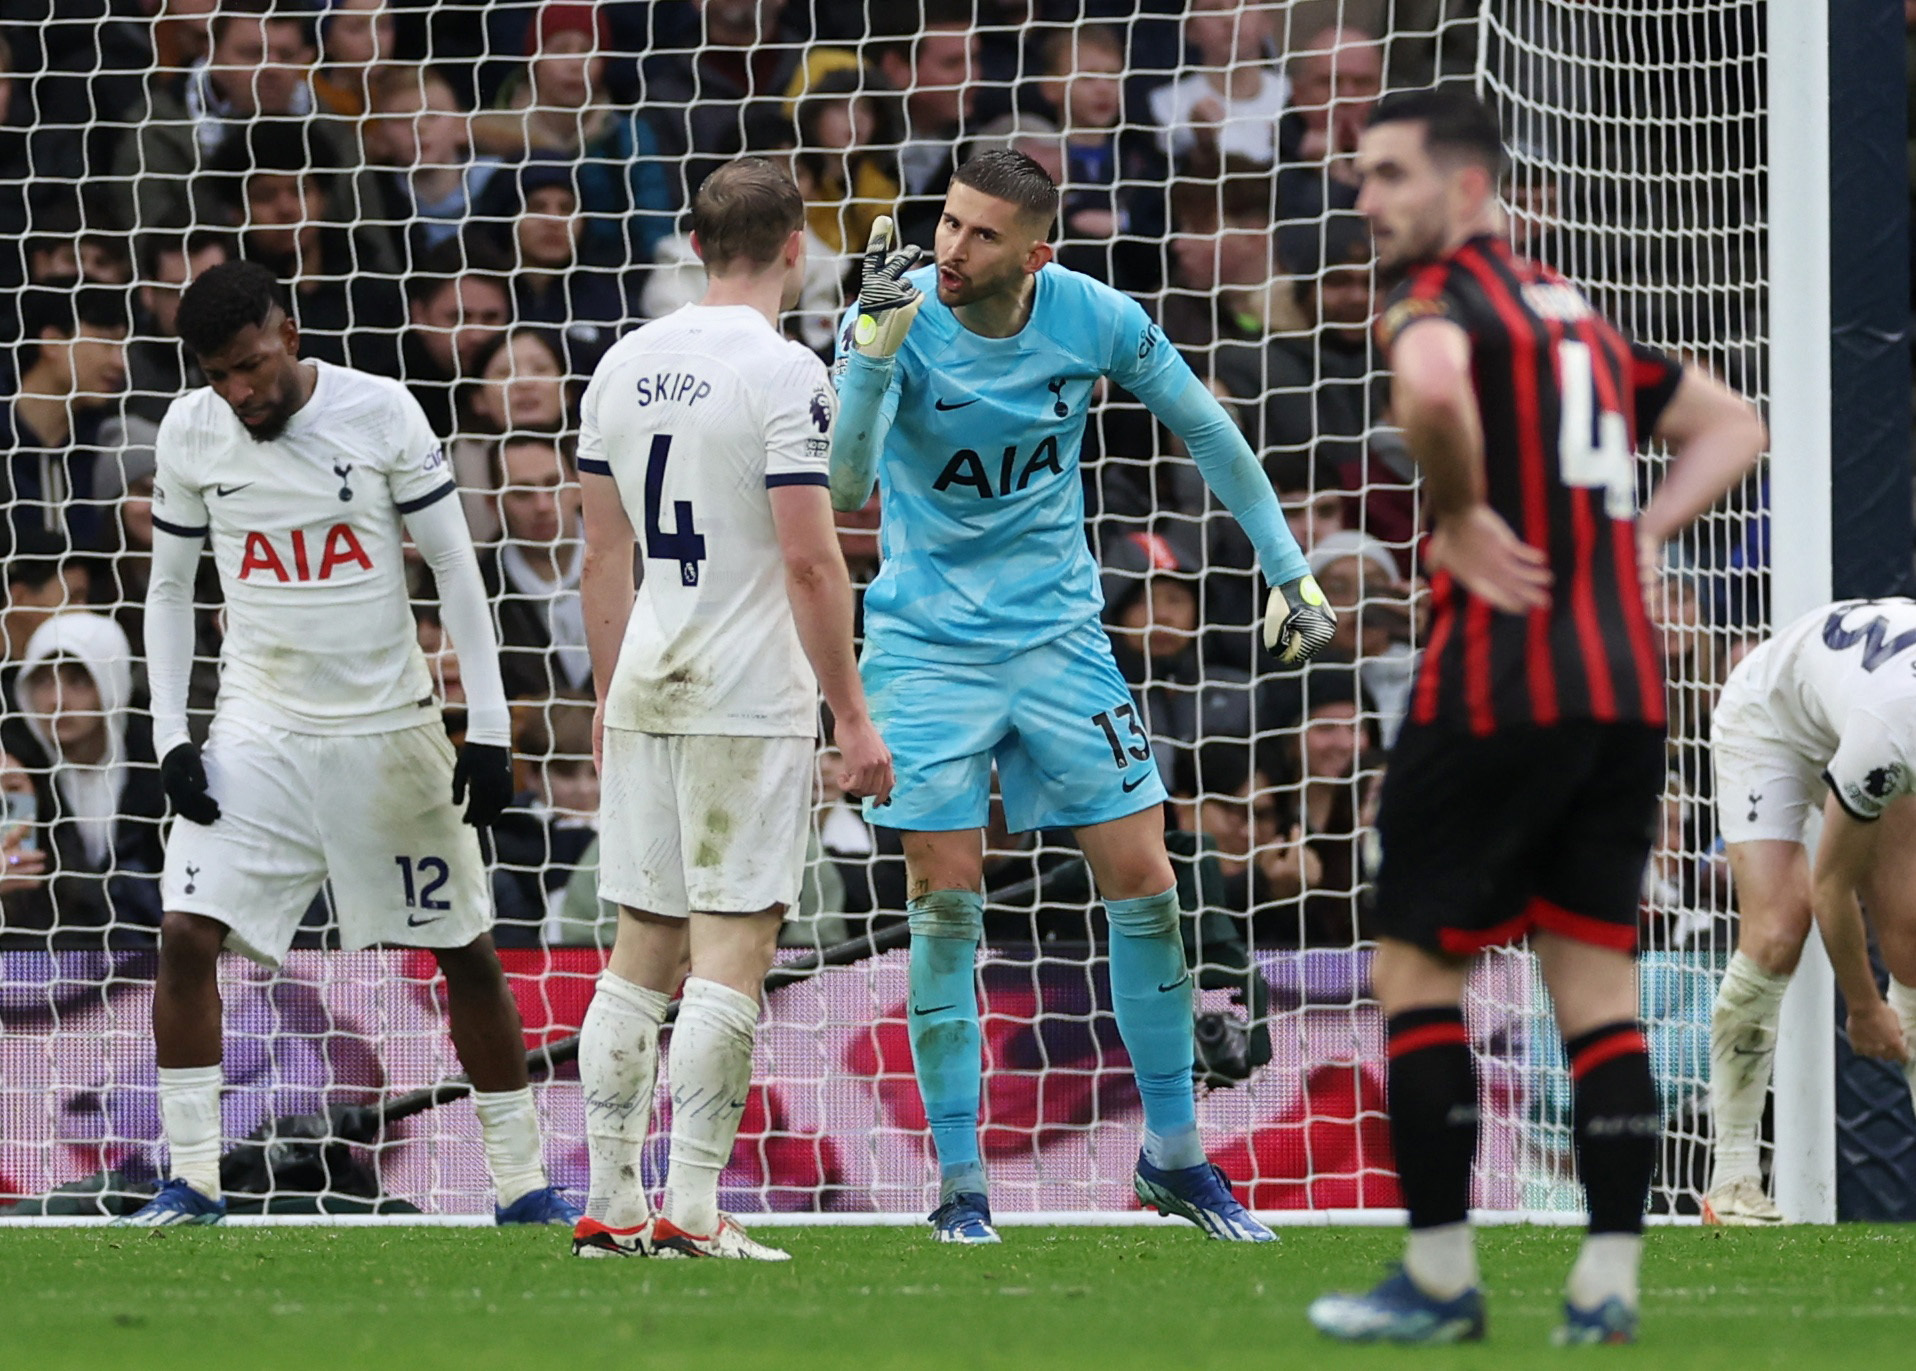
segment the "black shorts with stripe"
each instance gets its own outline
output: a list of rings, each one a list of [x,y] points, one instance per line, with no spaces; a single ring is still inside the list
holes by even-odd
[[[1517,726],[1482,735],[1448,724],[1406,724],[1388,761],[1378,819],[1383,856],[1376,892],[1376,932],[1434,952],[1464,957],[1541,930],[1633,953],[1644,872],[1652,845],[1667,768],[1663,728],[1639,722],[1569,721],[1549,726]]]

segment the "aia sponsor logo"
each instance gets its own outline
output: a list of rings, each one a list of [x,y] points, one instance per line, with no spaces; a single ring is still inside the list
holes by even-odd
[[[272,579],[279,583],[325,582],[353,567],[371,572],[374,564],[350,524],[336,523],[322,533],[294,529],[285,543],[278,546],[267,534],[255,531],[246,534],[238,577],[242,581]]]

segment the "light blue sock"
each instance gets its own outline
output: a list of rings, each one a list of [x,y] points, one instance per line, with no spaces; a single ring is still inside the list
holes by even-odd
[[[975,976],[975,954],[982,937],[983,897],[968,890],[933,891],[908,902],[908,920],[911,931],[908,1010],[910,1037],[917,1081],[941,1168],[941,1200],[961,1192],[986,1193],[986,1179],[978,1141],[982,1067],[982,1050]]]
[[[1119,1032],[1131,1058],[1145,1116],[1144,1156],[1154,1165],[1171,1170],[1202,1164],[1205,1159],[1196,1126],[1193,1086],[1193,988],[1180,936],[1178,895],[1175,887],[1153,897],[1105,901],[1108,925],[1110,977]]]

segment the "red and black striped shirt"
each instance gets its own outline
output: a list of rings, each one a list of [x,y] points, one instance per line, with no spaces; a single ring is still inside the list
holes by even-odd
[[[1410,274],[1389,296],[1378,330],[1386,352],[1404,330],[1427,318],[1448,319],[1470,335],[1474,392],[1482,424],[1488,502],[1525,543],[1546,552],[1555,580],[1550,607],[1524,615],[1500,614],[1440,571],[1432,578],[1433,617],[1411,702],[1412,722],[1457,724],[1483,735],[1508,726],[1574,720],[1665,722],[1663,661],[1639,583],[1634,524],[1637,444],[1654,426],[1680,381],[1681,365],[1652,349],[1633,344],[1588,305],[1579,291],[1551,269],[1517,256],[1501,239],[1483,235]]]

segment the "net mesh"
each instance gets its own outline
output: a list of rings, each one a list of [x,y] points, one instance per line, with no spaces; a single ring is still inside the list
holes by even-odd
[[[1259,604],[1249,547],[1170,439],[1122,392],[1096,405],[1084,452],[1090,539],[1103,564],[1108,624],[1174,799],[1172,843],[1199,980],[1205,1142],[1257,1209],[1323,1211],[1396,1205],[1367,941],[1375,788],[1405,697],[1419,629],[1416,490],[1365,326],[1374,306],[1349,161],[1378,91],[1472,79],[1500,105],[1515,159],[1508,210],[1520,245],[1561,268],[1637,338],[1705,362],[1754,397],[1764,394],[1761,0],[1642,5],[1626,0],[1301,0],[1263,5],[1056,0],[551,5],[165,4],[140,10],[62,4],[0,25],[0,333],[8,399],[7,844],[27,865],[0,890],[0,1199],[73,1207],[164,1173],[150,1028],[162,812],[144,722],[142,617],[155,428],[193,372],[172,333],[181,283],[226,255],[265,260],[289,283],[309,353],[405,380],[447,441],[497,604],[524,793],[492,853],[498,937],[532,1046],[576,1033],[616,920],[595,896],[597,789],[587,754],[589,672],[549,576],[572,565],[577,488],[552,485],[564,449],[591,364],[620,331],[696,296],[701,281],[679,215],[702,174],[743,149],[789,158],[809,202],[807,289],[789,329],[824,350],[872,217],[896,209],[906,234],[927,241],[955,146],[1015,145],[1048,165],[1065,189],[1060,258],[1140,297],[1251,437],[1345,622],[1336,663],[1280,678],[1252,651]],[[903,864],[894,835],[867,826],[820,770],[815,851],[759,1037],[757,1078],[722,1202],[732,1210],[921,1210],[936,1187],[904,1022]],[[1008,835],[996,808],[988,840],[985,1150],[999,1210],[1124,1211],[1141,1115],[1113,1018],[1090,882],[1065,834]],[[1730,918],[1703,746],[1713,691],[1764,622],[1762,491],[1753,484],[1675,553],[1656,597],[1673,681],[1671,782],[1643,905],[1645,1017],[1670,1126],[1656,1205],[1691,1213],[1703,1178],[1708,1008]],[[225,1134],[234,1143],[274,1120],[384,1099],[456,1072],[431,956],[401,949],[345,953],[323,896],[282,969],[226,965]],[[1529,957],[1506,952],[1479,967],[1467,1006],[1489,1096],[1476,1199],[1490,1209],[1572,1212],[1568,1081]],[[342,1150],[319,1180],[282,1174],[248,1205],[407,1205],[479,1213],[491,1198],[469,1104],[431,1109]],[[42,623],[71,612],[111,618],[126,642],[89,663],[102,703],[47,692]],[[537,1087],[553,1180],[584,1189],[583,1111],[576,1076],[563,1065]],[[122,750],[109,821],[62,756],[98,727]],[[202,578],[193,721],[202,737],[218,681],[218,586]],[[418,628],[456,727],[463,701],[456,661],[422,592]],[[840,525],[855,579],[875,570],[875,508]]]

